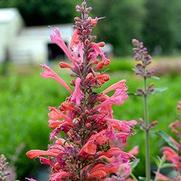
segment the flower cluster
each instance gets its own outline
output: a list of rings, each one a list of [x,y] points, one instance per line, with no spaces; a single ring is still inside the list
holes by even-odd
[[[105,66],[109,65],[110,61],[105,55],[102,50],[105,44],[104,42],[94,43],[95,37],[91,34],[93,30],[100,18],[92,18],[88,15],[91,9],[84,0],[81,5],[76,6],[76,10],[81,13],[81,17],[75,17],[75,29],[69,46],[67,47],[62,38],[61,34],[57,28],[53,28],[51,35],[51,41],[59,46],[65,53],[71,63],[61,62],[59,67],[72,69],[75,78],[70,84],[74,86],[74,90],[50,68],[45,65],[41,65],[44,71],[41,75],[45,78],[50,78],[55,80],[63,86],[71,95],[57,108],[53,107],[49,107],[49,126],[52,130],[50,136],[51,143],[47,151],[39,150],[32,150],[27,152],[27,156],[32,159],[38,157],[41,163],[51,167],[51,172],[50,181],[71,180],[71,181],[112,180],[125,181],[129,176],[131,171],[130,162],[134,157],[131,151],[128,153],[123,150],[129,136],[132,135],[132,130],[137,121],[121,121],[113,118],[113,114],[112,105],[122,105],[128,97],[127,92],[126,81],[122,80],[109,87],[100,93],[96,93],[96,89],[109,80],[109,75],[100,72]]]
[[[173,148],[167,146],[163,148],[163,154],[165,158],[167,161],[172,163],[172,166],[175,171],[176,171],[176,175],[175,178],[169,178],[159,173],[158,174],[156,177],[159,179],[157,180],[176,181],[180,181],[181,179],[181,151],[180,153],[181,147],[181,121],[178,120],[172,123],[171,123],[170,127],[173,133],[175,134],[178,140],[177,142],[174,138],[170,137],[170,140],[174,146]],[[180,106],[180,102],[179,102],[177,107],[179,112],[181,112]]]
[[[5,156],[4,155],[0,155],[0,180],[3,181],[7,181],[8,180],[8,176],[10,175],[8,168],[8,163]]]
[[[133,49],[133,53],[134,59],[135,59],[137,63],[135,68],[135,72],[137,76],[138,75],[144,78],[144,80],[153,76],[154,74],[153,70],[150,69],[149,66],[152,62],[152,58],[149,54],[146,47],[144,46],[143,42],[139,42],[141,41],[134,39],[133,38],[132,43],[134,47]],[[154,87],[151,83],[146,89],[147,90],[139,89],[137,91],[137,95],[140,96],[146,96],[154,92]]]
[[[152,71],[146,68],[152,63],[152,58],[148,53],[146,46],[145,48],[143,42],[141,42],[135,39],[134,40],[133,38],[132,43],[135,48],[133,49],[134,55],[133,54],[134,58],[138,63],[136,66],[136,67],[135,71],[137,75],[139,75],[143,77],[150,77],[152,75]]]
[[[163,155],[164,155],[166,160],[172,163],[173,167],[176,171],[176,176],[175,180],[181,180],[181,156],[180,152],[181,148],[181,141],[180,143],[181,137],[181,122],[179,121],[175,121],[177,122],[172,123],[170,126],[173,132],[174,133],[175,133],[178,138],[178,142],[172,138],[170,138],[172,142],[173,142],[176,147],[176,149],[174,149],[170,147],[164,147],[163,150]],[[167,180],[171,181],[172,180],[174,179],[167,178]]]

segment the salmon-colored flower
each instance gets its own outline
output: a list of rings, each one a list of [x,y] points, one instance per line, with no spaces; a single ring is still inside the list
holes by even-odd
[[[94,135],[92,135],[85,145],[84,145],[80,151],[80,154],[84,153],[91,154],[95,154],[97,149],[98,144],[99,145],[102,145],[106,143],[107,142],[109,138],[106,135],[106,130],[104,130]]]
[[[114,85],[109,86],[108,88],[103,91],[103,94],[106,94],[112,91],[116,91],[114,90],[119,89],[127,90],[126,86],[125,83],[126,85],[126,80],[122,80],[118,82],[113,84]]]
[[[163,155],[165,156],[166,160],[167,160],[173,163],[175,167],[179,170],[181,170],[181,157],[177,154],[179,153],[175,153],[177,152],[175,151],[169,147],[164,147],[163,150]]]
[[[53,156],[53,157],[57,156],[58,152],[57,154],[57,150],[50,150],[46,151],[40,150],[33,150],[29,151],[25,154],[31,159],[41,156]]]
[[[132,129],[137,123],[137,122],[133,120],[134,121],[122,121],[110,118],[106,118],[107,122],[108,120],[108,125],[109,125],[115,129],[119,131],[131,133]]]
[[[65,81],[56,74],[51,68],[44,64],[41,65],[43,69],[43,72],[41,74],[42,77],[47,78],[51,78],[55,80],[63,86],[67,91],[71,93],[72,91]]]
[[[91,22],[92,26],[96,26],[99,19],[100,18],[95,17],[97,18],[92,19],[94,18],[91,18]]]
[[[129,154],[136,156],[137,156],[139,152],[139,148],[140,147],[136,146],[134,148],[129,151]]]
[[[99,85],[101,85],[108,81],[110,78],[108,74],[99,74],[95,77]]]
[[[64,62],[60,62],[59,64],[60,68],[68,68],[72,69],[72,65],[68,63]]]
[[[57,120],[64,119],[68,121],[70,121],[70,118],[66,115],[61,112],[61,111],[54,107],[49,107],[49,111],[50,111],[48,114],[49,118],[52,120]]]
[[[52,43],[54,43],[58,45],[64,52],[68,58],[73,64],[75,60],[73,58],[70,51],[66,45],[64,41],[61,36],[61,34],[58,28],[53,28],[51,32],[50,38]]]
[[[84,153],[88,154],[93,155],[95,154],[97,149],[97,145],[91,141],[92,142],[87,142],[84,146],[80,151],[80,154],[84,154]]]
[[[180,153],[181,145],[180,140],[181,132],[180,134],[181,126],[181,125],[179,121],[174,121],[170,126],[173,132],[174,133],[176,134],[176,138],[180,139],[179,140],[178,142],[174,139],[171,137],[169,138],[170,140],[173,144],[175,146],[174,149],[170,147],[167,146],[162,149],[165,160],[171,162],[172,166],[172,167],[175,171],[176,175],[171,178],[170,176],[168,177],[165,176],[160,173],[159,170],[155,173],[156,180],[171,181],[176,181],[176,180],[180,181],[181,179],[180,172],[181,174],[181,157]]]
[[[83,94],[80,87],[81,85],[81,79],[79,78],[78,77],[75,81],[75,89],[71,97],[71,101],[78,105],[80,105],[80,103],[83,97]]]
[[[106,168],[104,164],[98,164],[89,172],[88,179],[97,179],[95,178],[99,179],[102,179],[103,180],[107,175],[108,174]]]
[[[124,103],[128,97],[126,83],[125,85],[125,81],[122,81],[121,84],[117,84],[120,86],[115,85],[110,87],[104,91],[102,92],[104,93],[108,93],[110,91],[114,90],[115,92],[111,97],[107,97],[105,101],[104,101],[99,105],[96,107],[97,109],[103,107],[104,107],[104,108],[108,106],[109,107],[110,110],[110,107],[109,106],[112,105],[120,105]]]
[[[89,59],[93,60],[94,62],[99,56],[101,57],[100,62],[97,62],[96,69],[99,70],[103,68],[105,66],[109,65],[110,63],[110,59],[106,58],[105,54],[104,53],[101,49],[101,46],[102,48],[105,44],[101,42],[102,43],[92,43],[91,47],[93,51],[89,54]]]
[[[70,43],[70,47],[69,45],[70,49],[74,49],[72,48],[75,47],[80,43],[78,32],[76,29],[75,29],[73,33],[72,38]]]

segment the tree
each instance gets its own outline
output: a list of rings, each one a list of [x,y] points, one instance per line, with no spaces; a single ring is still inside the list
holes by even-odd
[[[98,1],[94,0],[93,3],[94,3],[94,7],[96,7],[95,12],[96,15],[101,16],[105,15],[106,18],[103,20],[104,22],[100,24],[98,31],[98,38],[101,39],[106,39],[107,42],[111,43],[114,47],[114,48],[116,55],[124,55],[130,53],[131,47],[131,39],[137,37],[138,39],[141,35],[142,28],[143,24],[142,24],[145,13],[144,8],[144,1],[142,0],[137,0],[131,1],[133,0],[100,0]]]
[[[0,3],[0,8],[9,7],[17,7],[22,15],[25,21],[28,26],[37,25],[45,25],[61,23],[68,23],[72,22],[74,14],[73,15],[74,9],[74,2],[71,0],[31,0],[27,1],[23,0],[1,0]]]
[[[144,27],[143,32],[143,38],[145,42],[145,44],[147,44],[149,48],[152,52],[156,51],[156,50],[158,46],[161,51],[160,53],[167,54],[171,53],[174,48],[175,48],[177,36],[179,37],[178,30],[178,21],[177,16],[179,11],[178,10],[178,5],[179,1],[177,0],[172,0],[172,2],[169,1],[171,0],[147,0],[146,3],[147,15],[145,19]]]

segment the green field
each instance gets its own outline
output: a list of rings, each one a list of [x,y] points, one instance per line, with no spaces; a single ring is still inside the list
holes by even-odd
[[[25,152],[30,149],[47,149],[49,131],[47,122],[48,120],[48,106],[59,106],[61,102],[69,95],[62,87],[52,80],[45,80],[39,76],[40,68],[32,66],[21,67],[15,68],[11,65],[9,76],[0,76],[0,131],[1,129],[0,138],[0,153],[4,153],[10,160],[15,154],[17,156],[16,165],[18,174],[21,175],[27,174],[30,169],[32,169],[37,161],[33,162],[25,157]],[[158,124],[153,131],[152,134],[151,148],[152,156],[160,154],[160,148],[164,143],[154,132],[160,130],[169,131],[168,126],[170,123],[176,119],[176,105],[179,99],[181,99],[181,76],[173,74],[173,75],[162,76],[160,80],[151,79],[150,82],[155,84],[156,87],[163,88],[168,87],[167,91],[155,94],[150,97],[149,101],[150,113],[149,111],[150,120],[157,120]],[[110,67],[109,71],[112,79],[104,85],[102,89],[121,79],[126,79],[129,90],[129,93],[134,93],[137,87],[142,87],[142,81],[132,73],[132,63],[128,62],[117,62],[114,60]],[[142,99],[135,96],[130,96],[127,102],[123,105],[119,107],[114,107],[115,117],[121,120],[141,119],[143,113],[142,108]],[[144,137],[143,133],[144,132],[137,128],[135,130],[135,135],[129,140],[128,149],[129,149],[136,145],[140,146],[140,151],[139,156],[141,160],[137,169],[136,174],[141,175],[143,174],[144,164],[143,151],[144,153]],[[70,78],[67,71],[62,70],[58,70],[56,65],[56,68],[62,78],[69,82]],[[25,145],[18,155],[17,150],[22,144]]]

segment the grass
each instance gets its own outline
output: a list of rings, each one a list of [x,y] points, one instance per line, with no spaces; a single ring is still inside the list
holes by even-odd
[[[69,95],[63,88],[52,80],[48,80],[42,79],[39,75],[39,68],[33,66],[32,68],[24,67],[16,70],[12,66],[9,76],[4,77],[0,76],[0,128],[1,132],[0,137],[0,153],[3,153],[10,158],[17,152],[16,149],[22,144],[26,145],[21,152],[16,163],[18,174],[22,176],[27,174],[31,167],[35,166],[35,162],[28,160],[25,155],[25,152],[30,149],[46,149],[48,142],[48,137],[49,131],[47,121],[48,106],[57,106]],[[158,124],[152,132],[151,151],[151,155],[152,161],[154,156],[160,154],[160,147],[165,143],[154,133],[159,130],[163,130],[169,132],[168,126],[176,117],[176,105],[181,96],[180,86],[181,78],[180,76],[168,76],[161,77],[159,81],[154,79],[150,81],[155,83],[156,87],[166,87],[169,89],[162,93],[158,93],[150,97],[149,101],[150,111],[150,120],[157,120]],[[143,113],[141,97],[130,96],[127,102],[123,105],[119,107],[114,107],[115,117],[121,120],[129,120],[142,118]],[[119,64],[127,68],[117,71],[111,72],[111,80],[103,86],[101,90],[115,82],[121,79],[126,79],[130,94],[131,93],[135,92],[137,87],[142,87],[142,83],[140,79],[134,75],[131,71],[127,72],[128,66],[123,64],[126,62]],[[143,132],[136,128],[135,131],[135,135],[129,140],[128,149],[130,149],[137,144],[140,148],[140,152],[138,156],[142,159],[137,168],[136,173],[140,175],[143,174],[144,168],[144,159],[143,155],[144,151],[143,147],[144,141]],[[59,70],[59,72],[64,79],[69,83],[70,77],[68,76],[69,72]],[[114,60],[111,65],[117,67]],[[128,60],[130,68],[131,63]]]

